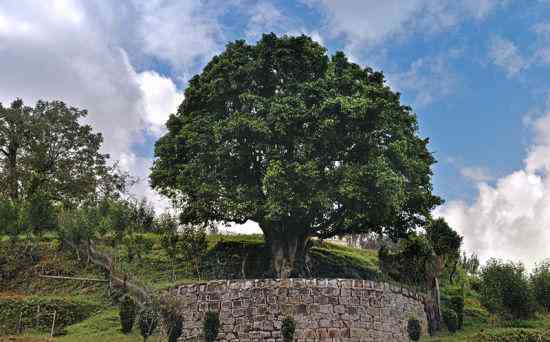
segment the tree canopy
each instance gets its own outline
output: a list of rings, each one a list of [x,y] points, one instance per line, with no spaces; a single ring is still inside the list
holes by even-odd
[[[37,194],[50,200],[73,204],[109,193],[116,193],[126,185],[126,176],[116,172],[116,167],[108,166],[106,162],[109,156],[99,151],[103,141],[102,134],[93,132],[91,126],[81,124],[81,120],[87,115],[87,111],[71,107],[60,101],[38,101],[34,108],[25,105],[19,98],[8,107],[0,106],[0,184],[3,197],[14,201],[31,199]]]
[[[324,48],[307,36],[292,37],[267,34],[255,46],[239,41],[228,44],[224,52],[212,59],[201,73],[190,80],[183,103],[167,123],[168,132],[157,141],[155,149],[156,158],[151,175],[152,187],[173,199],[182,211],[181,220],[185,223],[202,223],[215,220],[243,223],[250,219],[260,224],[272,253],[272,265],[277,276],[284,276],[297,269],[303,260],[308,238],[315,235],[322,238],[353,233],[378,232],[395,238],[406,235],[409,230],[426,224],[432,208],[442,201],[432,194],[431,167],[435,160],[427,148],[428,140],[418,136],[417,119],[411,108],[400,103],[400,95],[392,91],[384,82],[383,74],[350,62],[341,51],[329,57]]]

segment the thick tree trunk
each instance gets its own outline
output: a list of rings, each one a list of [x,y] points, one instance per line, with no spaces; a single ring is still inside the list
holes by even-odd
[[[302,226],[296,229],[289,228],[285,229],[264,229],[264,234],[266,242],[271,254],[270,263],[272,273],[274,277],[284,279],[295,276],[304,276],[305,272],[305,266],[308,240],[309,238],[308,234],[304,231]]]
[[[426,265],[426,282],[430,292],[425,304],[425,310],[427,315],[429,327],[429,333],[432,334],[441,329],[442,323],[442,318],[440,300],[440,293],[438,277],[442,272],[444,268],[444,258],[435,255],[430,263]]]
[[[442,322],[442,318],[440,306],[440,293],[438,279],[435,277],[430,285],[430,293],[429,293],[425,303],[425,311],[427,315],[429,332],[431,335],[440,330]]]

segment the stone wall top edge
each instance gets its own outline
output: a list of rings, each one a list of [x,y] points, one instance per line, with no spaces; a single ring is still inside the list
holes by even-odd
[[[336,278],[291,278],[287,279],[271,278],[263,279],[237,279],[215,280],[205,281],[187,284],[177,285],[167,290],[167,292],[171,292],[176,291],[179,295],[195,288],[201,291],[205,291],[231,289],[245,289],[270,287],[291,288],[309,288],[326,287],[364,289],[383,292],[388,291],[419,300],[423,299],[426,294],[413,288],[403,285],[392,283],[377,281],[358,279]]]

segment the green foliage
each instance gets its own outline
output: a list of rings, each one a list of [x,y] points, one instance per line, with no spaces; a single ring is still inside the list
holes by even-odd
[[[57,226],[57,214],[50,199],[43,194],[34,194],[31,198],[28,204],[27,211],[29,227],[33,234],[38,236],[42,235],[45,231],[52,230]]]
[[[129,334],[132,330],[136,316],[136,305],[133,299],[129,295],[125,295],[122,300],[120,304],[119,310],[119,314],[121,326],[121,331],[125,334]]]
[[[420,339],[421,333],[421,325],[419,320],[415,318],[410,318],[408,321],[407,326],[407,330],[410,340],[414,341],[418,341]]]
[[[395,280],[404,283],[424,286],[426,282],[427,267],[433,262],[434,256],[433,248],[428,240],[424,236],[411,234],[408,239],[402,239],[395,251],[390,251],[386,248],[381,248],[379,255],[381,270]]]
[[[16,240],[21,233],[23,232],[24,228],[24,219],[26,214],[21,211],[21,205],[17,202],[15,202],[9,199],[0,200],[0,234],[4,234],[9,236],[11,240]]]
[[[22,199],[32,201],[33,196],[47,193],[51,199],[68,204],[74,204],[96,199],[100,196],[120,190],[124,183],[123,178],[116,174],[112,168],[106,165],[107,156],[99,152],[103,139],[101,135],[93,132],[91,126],[80,124],[87,114],[85,110],[71,107],[60,101],[38,101],[33,108],[26,106],[18,99],[8,107],[0,106],[0,147],[5,157],[0,173],[1,189],[2,194],[15,201]]]
[[[452,296],[449,300],[448,306],[451,309],[456,313],[457,319],[457,329],[462,329],[464,322],[464,297],[462,296]]]
[[[169,297],[164,300],[161,307],[161,313],[167,334],[168,342],[177,342],[178,338],[182,335],[183,331],[183,318],[179,311],[178,303],[176,299]]]
[[[462,267],[466,272],[468,274],[472,276],[474,276],[478,274],[480,265],[480,262],[478,257],[477,254],[473,253],[468,257],[464,252],[460,260],[460,263]]]
[[[140,332],[145,342],[146,342],[149,336],[151,336],[157,327],[159,319],[159,314],[157,310],[152,306],[146,306],[139,312],[139,322]]]
[[[449,308],[446,308],[442,310],[442,312],[443,320],[448,330],[451,334],[455,333],[459,328],[459,320],[457,314],[454,310]]]
[[[182,251],[183,260],[193,266],[197,276],[200,278],[200,270],[202,261],[207,252],[208,244],[207,236],[204,227],[201,227],[189,225],[185,225],[181,227],[180,236],[180,240]]]
[[[151,174],[151,184],[156,190],[180,203],[181,223],[200,224],[211,221],[230,221],[243,223],[250,219],[259,223],[272,247],[275,240],[288,241],[299,238],[301,243],[314,234],[322,237],[375,231],[402,238],[412,227],[425,225],[431,209],[442,201],[431,192],[431,167],[435,161],[427,147],[428,140],[419,137],[416,117],[409,107],[401,105],[399,95],[385,85],[382,73],[350,63],[341,51],[329,59],[324,48],[308,37],[279,37],[269,33],[253,46],[241,40],[228,44],[226,50],[211,60],[201,73],[190,80],[183,103],[167,123],[168,132],[157,141],[155,148],[156,159]]]
[[[203,324],[203,331],[204,337],[207,342],[212,342],[216,339],[219,332],[220,325],[219,314],[218,312],[207,312]]]
[[[462,237],[447,224],[443,218],[439,218],[431,221],[426,231],[426,237],[430,242],[436,255],[449,255],[458,257],[459,250],[462,242]]]
[[[523,265],[510,262],[505,262],[491,258],[482,269],[480,276],[481,282],[481,287],[480,292],[482,304],[492,313],[498,313],[506,319],[517,319],[528,318],[532,316],[535,310],[535,303],[533,294],[527,277]]]
[[[483,342],[546,342],[550,342],[550,329],[537,329],[515,328],[510,328],[504,329],[485,330],[478,333],[474,336],[472,340]]]
[[[51,298],[40,296],[32,297],[6,297],[8,298],[0,297],[0,331],[3,334],[16,334],[19,327],[24,331],[31,330],[49,332],[51,328],[54,311],[56,314],[56,329],[55,334],[61,334],[65,327],[83,320],[88,317],[98,309],[97,304],[91,302],[79,300],[68,300],[64,298]],[[19,326],[19,320],[21,317],[21,326]]]
[[[535,268],[531,276],[531,282],[535,297],[537,302],[546,312],[550,312],[550,260],[544,261]]]
[[[283,321],[282,323],[281,332],[283,339],[284,342],[293,342],[294,340],[294,336],[296,328],[296,324],[293,318],[291,317],[286,317]]]

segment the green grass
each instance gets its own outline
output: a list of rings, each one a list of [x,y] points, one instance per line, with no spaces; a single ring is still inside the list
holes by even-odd
[[[143,237],[151,242],[152,248],[140,258],[135,258],[132,262],[128,261],[125,248],[112,248],[107,242],[101,245],[102,250],[116,256],[123,270],[133,274],[152,289],[165,289],[178,284],[200,281],[219,279],[264,278],[268,276],[269,264],[269,253],[264,244],[263,235],[208,235],[208,250],[201,262],[201,266],[198,272],[187,263],[180,260],[175,263],[176,280],[172,281],[171,276],[172,272],[170,260],[160,244],[160,239],[157,234],[147,233]],[[314,241],[310,253],[310,276],[315,277],[379,279],[381,275],[378,266],[377,252],[370,250],[360,250],[332,243]]]

